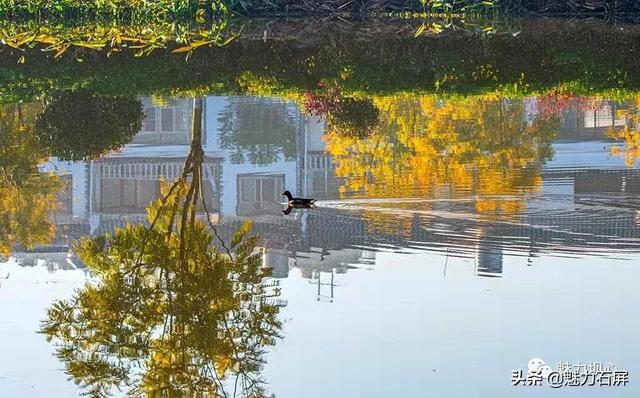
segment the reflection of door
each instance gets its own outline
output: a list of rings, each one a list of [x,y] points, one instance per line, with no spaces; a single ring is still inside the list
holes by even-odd
[[[281,194],[284,188],[284,175],[280,174],[276,175],[242,175],[238,176],[238,206],[237,211],[239,216],[248,216],[278,212],[280,211]]]

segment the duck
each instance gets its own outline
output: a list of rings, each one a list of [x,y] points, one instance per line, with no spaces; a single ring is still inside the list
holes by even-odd
[[[285,190],[282,194],[282,195],[287,197],[289,205],[294,207],[298,205],[299,206],[304,206],[304,205],[308,206],[313,205],[316,201],[316,199],[304,198],[294,198],[290,192],[291,191]]]
[[[315,199],[299,198],[294,198],[288,190],[287,190],[282,193],[282,195],[287,197],[288,201],[288,207],[281,211],[286,215],[290,214],[293,209],[298,209],[313,208],[315,207],[314,203],[317,201]]]

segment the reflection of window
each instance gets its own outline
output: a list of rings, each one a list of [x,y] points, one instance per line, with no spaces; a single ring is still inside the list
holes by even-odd
[[[284,186],[284,175],[244,175],[238,177],[238,199],[237,212],[239,216],[257,216],[267,214],[279,214],[281,207],[280,203],[282,199],[281,193]]]
[[[293,121],[288,113],[287,103],[251,103],[241,102],[236,105],[237,118],[239,122],[246,131],[256,132],[261,131],[275,131],[282,130],[283,126],[289,125]]]
[[[335,171],[331,170],[311,170],[309,176],[308,193],[312,195],[316,198],[323,199],[335,196],[337,193],[338,184],[335,175]]]
[[[161,118],[161,130],[169,132],[170,131],[180,131],[186,129],[187,116],[185,113],[185,109],[181,107],[170,107],[166,108],[160,108]]]
[[[218,120],[220,124],[220,133],[218,137],[221,148],[232,150],[234,155],[231,160],[235,164],[247,161],[253,164],[269,164],[275,162],[282,156],[288,160],[294,160],[297,153],[297,134],[300,128],[299,111],[289,103],[262,99],[243,99],[231,98]]]
[[[585,112],[584,119],[584,125],[588,128],[604,127],[617,126],[624,126],[626,123],[626,118],[622,115],[617,115],[613,106],[609,105],[603,105],[595,110],[589,110]]]
[[[327,179],[324,172],[320,171],[322,172],[317,172],[312,174],[312,188],[314,192],[319,191],[324,191]]]
[[[72,186],[72,175],[64,175],[60,177],[62,182],[63,186],[61,190],[59,191],[57,196],[58,200],[58,207],[56,213],[59,214],[71,214],[72,212],[73,201]]]
[[[176,180],[182,173],[184,165],[184,157],[148,158],[110,158],[99,161],[92,165],[92,172],[91,197],[92,209],[98,212],[112,212],[117,214],[134,213],[144,213],[149,204],[160,197],[161,179],[169,183]],[[203,175],[201,191],[209,211],[219,210],[219,196],[218,187],[220,175],[219,170],[220,159],[205,158],[203,165]]]
[[[156,109],[153,107],[146,107],[145,110],[145,114],[146,116],[144,120],[143,127],[143,131],[146,132],[155,132],[156,130]]]
[[[102,179],[100,182],[100,195],[96,204],[96,211],[115,211],[119,213],[136,212],[143,212],[149,205],[152,201],[157,199],[160,195],[160,180],[114,179]]]
[[[190,142],[190,128],[192,108],[191,102],[184,100],[173,100],[166,105],[158,106],[154,106],[150,104],[145,104],[145,117],[141,131],[134,139],[131,143],[138,144],[156,145],[159,144],[185,144]]]
[[[239,176],[239,194],[240,202],[245,203],[258,203],[262,202],[275,203],[279,203],[284,184],[284,176],[280,175],[269,175],[265,176]]]

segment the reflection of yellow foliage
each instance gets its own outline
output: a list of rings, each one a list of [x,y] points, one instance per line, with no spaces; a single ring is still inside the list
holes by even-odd
[[[624,156],[625,163],[628,168],[632,168],[638,158],[640,160],[640,115],[637,110],[640,106],[640,97],[636,97],[628,101],[625,107],[617,109],[616,114],[616,118],[626,118],[626,124],[622,129],[618,130],[611,128],[607,131],[609,137],[622,143],[622,147],[616,145],[612,145],[610,151],[613,156]]]
[[[252,226],[246,222],[225,245],[225,251],[219,251],[213,243],[216,231],[196,217],[197,200],[191,197],[199,189],[202,161],[202,145],[195,144],[184,167],[185,173],[176,183],[162,188],[163,197],[153,202],[147,210],[149,224],[129,224],[108,234],[83,238],[73,249],[96,278],[96,282],[76,291],[72,299],[53,302],[39,331],[55,342],[55,354],[65,366],[67,374],[91,396],[108,396],[117,390],[127,389],[126,396],[163,397],[228,397],[225,386],[238,386],[234,397],[267,397],[261,376],[266,348],[273,345],[280,336],[279,309],[283,304],[278,298],[280,291],[270,278],[271,270],[263,267],[262,258],[257,252],[257,237],[248,235]]]
[[[48,242],[53,238],[55,230],[51,220],[51,213],[57,206],[57,192],[62,188],[58,178],[50,174],[38,173],[37,165],[46,157],[38,151],[33,126],[35,107],[31,105],[17,105],[0,109],[0,254],[9,255],[13,248],[19,244],[27,248]]]
[[[59,187],[59,180],[53,176],[34,176],[34,178],[21,187],[17,187],[0,178],[0,220],[2,235],[0,239],[0,253],[8,256],[15,245],[20,244],[26,248],[31,248],[39,244],[47,243],[53,238],[55,231],[54,225],[50,221],[52,212],[56,207],[56,192]]]
[[[412,219],[408,217],[397,217],[397,215],[392,212],[374,211],[366,210],[361,213],[361,217],[366,221],[367,231],[368,235],[374,235],[378,233],[406,238],[410,238],[412,223]]]
[[[436,196],[445,194],[454,197],[477,196],[476,210],[488,213],[516,214],[526,206],[517,196],[538,190],[540,186],[539,167],[542,160],[550,156],[550,142],[558,126],[558,120],[525,122],[524,106],[521,101],[508,101],[496,96],[468,97],[460,99],[442,100],[433,97],[401,96],[373,98],[373,102],[380,111],[380,120],[372,135],[365,141],[342,136],[330,130],[326,136],[328,152],[334,157],[337,166],[336,175],[344,181],[340,189],[342,195],[364,194],[379,197]]]
[[[624,145],[624,149],[622,149],[618,146],[611,146],[611,154],[614,156],[624,155],[625,163],[628,168],[632,168],[634,165],[636,160],[640,158],[640,131],[631,129],[626,125],[623,129],[618,131],[611,129],[608,134],[611,138],[622,141]]]
[[[239,86],[243,88],[245,92],[249,94],[263,96],[267,96],[272,95],[276,88],[276,82],[274,79],[256,75],[252,73],[248,72],[244,72],[238,77],[237,82]]]
[[[191,147],[179,178],[172,185],[162,184],[161,196],[147,208],[148,224],[129,224],[108,234],[82,238],[73,250],[96,277],[97,281],[76,292],[73,298],[53,303],[39,332],[56,341],[56,355],[65,365],[67,374],[91,396],[106,396],[126,386],[126,396],[165,397],[226,397],[225,380],[235,387],[233,396],[266,397],[260,374],[265,347],[275,344],[281,325],[277,316],[282,303],[277,298],[281,292],[269,278],[273,272],[264,266],[257,249],[258,238],[250,235],[251,223],[246,223],[225,243],[212,224],[203,222],[197,214],[200,207],[209,215],[202,192],[204,157],[201,122],[204,102],[203,97],[194,99]],[[216,249],[215,238],[225,251]]]

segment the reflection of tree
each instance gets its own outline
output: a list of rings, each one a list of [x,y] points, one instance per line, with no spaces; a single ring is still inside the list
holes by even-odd
[[[254,101],[232,98],[228,103],[222,115],[219,119],[221,126],[219,137],[221,148],[234,150],[232,160],[236,163],[241,163],[247,160],[253,164],[268,164],[277,161],[281,154],[288,160],[294,159],[296,155],[296,134],[298,127],[297,121],[286,103],[280,102]]]
[[[203,152],[201,142],[202,99],[197,99],[194,108],[192,147],[179,180],[163,189],[163,196],[148,208],[149,225],[129,225],[109,235],[83,239],[77,248],[78,255],[99,278],[99,282],[85,287],[71,299],[53,303],[41,331],[59,342],[56,352],[74,381],[86,387],[92,396],[104,396],[115,387],[127,387],[132,395],[156,396],[223,397],[239,395],[257,397],[265,395],[260,373],[265,347],[274,344],[279,334],[280,323],[277,318],[279,305],[275,298],[280,292],[266,281],[269,271],[261,267],[261,258],[255,254],[256,238],[247,236],[250,226],[246,225],[235,234],[229,245],[222,242],[212,224],[198,218],[195,211],[202,206],[207,213],[201,190]],[[216,249],[215,243],[221,244],[224,250]]]
[[[378,121],[379,111],[368,99],[343,98],[338,107],[328,115],[329,128],[337,134],[349,137],[360,138],[366,138],[375,127]]]
[[[336,83],[328,83],[324,81],[319,81],[318,85],[320,89],[318,92],[306,91],[303,96],[303,106],[306,112],[312,115],[324,118],[328,123],[328,129],[335,134],[353,138],[366,138],[376,126],[379,115],[379,111],[369,98],[357,98],[347,97],[342,95],[340,86]]]
[[[327,135],[328,149],[336,161],[338,177],[343,177],[345,182],[341,189],[342,194],[366,193],[384,197],[421,196],[428,192],[447,192],[452,196],[477,195],[476,208],[480,211],[510,213],[516,212],[525,204],[516,196],[529,191],[536,190],[540,183],[539,170],[542,161],[551,156],[551,141],[558,126],[558,119],[537,120],[530,124],[525,123],[523,103],[498,98],[476,97],[444,101],[429,97],[400,96],[388,98],[378,98],[373,101],[380,112],[379,123],[371,136],[365,140],[347,137],[331,132]]]
[[[144,115],[141,102],[135,98],[125,97],[98,96],[88,90],[80,90],[72,92],[65,92],[57,94],[50,100],[42,113],[37,118],[36,125],[38,136],[43,145],[49,149],[52,155],[65,160],[82,160],[86,158],[92,159],[97,158],[111,150],[117,149],[130,142],[140,130]]]
[[[54,227],[51,221],[51,213],[56,207],[56,196],[61,187],[59,179],[52,175],[38,172],[38,165],[47,156],[40,150],[34,133],[33,122],[37,108],[34,104],[24,105],[20,104],[0,108],[0,254],[8,255],[17,244],[28,248],[49,242],[54,236]]]

